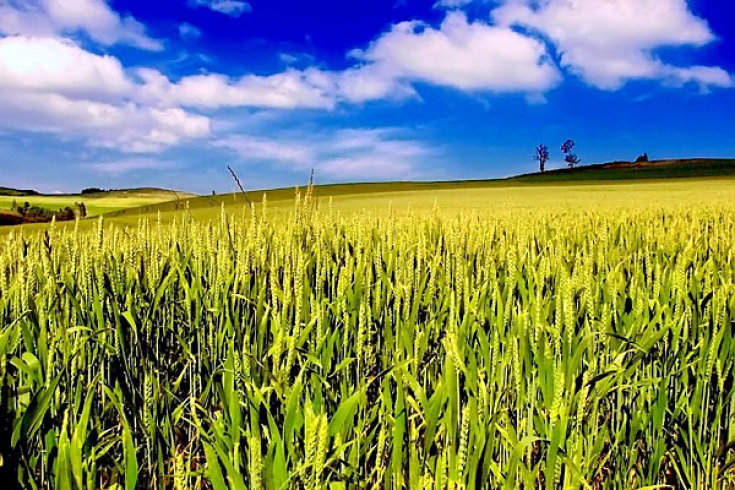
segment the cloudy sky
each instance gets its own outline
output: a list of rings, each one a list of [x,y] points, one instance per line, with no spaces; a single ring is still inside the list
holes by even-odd
[[[285,0],[0,0],[0,185],[30,187],[49,192],[77,190],[87,186],[116,187],[154,185],[202,192],[232,190],[226,164],[235,168],[249,189],[304,183],[313,167],[319,182],[500,177],[533,170],[532,150],[540,142],[552,147],[552,166],[561,166],[558,145],[567,138],[575,139],[580,157],[587,163],[633,158],[645,150],[653,157],[735,156],[735,9],[729,1],[698,0]]]

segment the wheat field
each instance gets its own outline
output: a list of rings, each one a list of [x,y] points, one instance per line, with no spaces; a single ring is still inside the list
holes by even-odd
[[[11,488],[297,489],[672,488],[734,488],[735,434],[734,365],[735,215],[729,204],[613,210],[568,210],[444,211],[438,207],[419,211],[343,214],[307,191],[286,215],[270,216],[267,203],[199,221],[184,211],[167,222],[151,217],[131,226],[51,227],[44,231],[13,230],[0,238],[0,478]]]

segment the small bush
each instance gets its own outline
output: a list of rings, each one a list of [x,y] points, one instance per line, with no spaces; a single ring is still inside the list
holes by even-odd
[[[9,225],[15,225],[23,223],[23,218],[16,213],[5,211],[0,211],[0,226]]]
[[[82,202],[77,202],[79,203],[75,203],[75,205],[77,209],[78,217],[80,218],[84,218],[87,216],[87,212],[86,205]]]

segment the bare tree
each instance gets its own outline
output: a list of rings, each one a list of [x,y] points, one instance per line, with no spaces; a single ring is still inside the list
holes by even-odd
[[[548,161],[550,157],[549,150],[548,146],[544,145],[545,144],[541,144],[536,148],[535,153],[533,158],[539,163],[539,168],[542,174],[545,170],[545,165]]]
[[[581,162],[581,159],[575,154],[571,152],[575,146],[575,144],[572,140],[568,139],[561,146],[561,152],[565,155],[564,159],[570,168],[573,168]]]

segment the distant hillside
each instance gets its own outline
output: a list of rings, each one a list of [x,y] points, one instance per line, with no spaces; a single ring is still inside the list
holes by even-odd
[[[40,195],[37,191],[26,189],[17,189],[6,187],[0,186],[0,195],[11,196],[25,196]]]
[[[572,168],[550,170],[542,174],[538,173],[525,174],[509,178],[510,181],[538,182],[568,181],[650,179],[729,176],[735,175],[735,159],[710,159],[701,158],[697,159],[665,160],[638,163],[626,162],[615,162],[583,166]]]
[[[13,223],[18,220],[17,214],[20,208],[37,208],[38,213],[47,216],[51,213],[56,213],[68,208],[79,209],[78,203],[83,204],[87,216],[93,216],[129,208],[149,205],[192,198],[194,194],[170,190],[155,188],[142,188],[111,190],[102,190],[77,194],[41,194],[35,191],[6,188],[0,189],[0,224]]]
[[[177,194],[190,197],[194,194],[167,189],[152,187],[146,187],[119,189],[90,189],[86,189],[78,193],[62,193],[46,194],[30,189],[19,189],[8,187],[0,186],[0,195],[5,196],[37,196],[60,197],[80,196],[89,197],[115,196],[148,195],[172,195]]]

